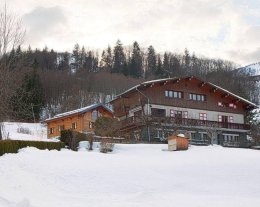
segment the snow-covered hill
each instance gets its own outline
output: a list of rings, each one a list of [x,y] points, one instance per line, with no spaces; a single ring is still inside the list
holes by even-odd
[[[91,152],[87,151],[74,152],[69,150],[55,151],[39,150],[31,148],[22,149],[18,154],[6,154],[0,158],[0,207],[7,207],[81,207],[85,206],[98,207],[157,207],[161,206],[168,207],[178,206],[185,207],[243,207],[247,206],[254,207],[259,207],[260,201],[260,154],[258,150],[225,148],[218,146],[199,147],[193,146],[187,151],[168,152],[162,149],[167,149],[167,145],[143,144],[129,145],[116,143],[114,152],[109,154],[102,154],[95,150]]]
[[[251,64],[244,67],[239,68],[238,71],[249,75],[252,76],[259,76],[260,74],[260,62],[252,64]]]

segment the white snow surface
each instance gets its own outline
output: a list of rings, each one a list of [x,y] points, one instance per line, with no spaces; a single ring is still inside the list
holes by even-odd
[[[45,124],[37,123],[28,123],[10,122],[3,122],[3,129],[2,129],[5,140],[7,138],[15,140],[26,140],[45,141],[58,141],[55,139],[48,139],[47,136],[47,127]],[[24,133],[24,131],[27,131],[27,133]]]
[[[187,151],[180,151],[172,152],[166,151],[167,145],[138,144],[134,145],[116,144],[114,152],[109,154],[98,153],[97,149],[91,152],[85,151],[73,152],[69,150],[56,151],[38,150],[34,148],[24,148],[17,154],[6,154],[0,158],[0,207],[7,207],[83,207],[87,206],[96,207],[171,207],[175,206],[188,207],[243,207],[247,206],[254,207],[260,207],[260,154],[258,150],[227,148],[216,146],[201,147],[193,146]]]
[[[260,62],[252,64],[251,64],[241,68],[239,68],[240,71],[247,74],[251,76],[256,76],[260,75]]]

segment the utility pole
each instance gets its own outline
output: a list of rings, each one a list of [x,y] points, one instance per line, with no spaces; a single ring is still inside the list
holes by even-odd
[[[149,97],[142,92],[136,87],[136,90],[147,99],[147,114],[149,117],[150,113],[150,101]],[[150,128],[147,124],[147,129],[149,143],[151,141],[150,132]]]

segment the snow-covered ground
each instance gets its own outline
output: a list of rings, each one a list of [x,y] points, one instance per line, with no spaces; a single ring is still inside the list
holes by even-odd
[[[47,126],[43,124],[39,123],[29,123],[9,122],[4,122],[3,125],[2,129],[4,138],[7,138],[17,140],[27,140],[46,141],[52,141],[54,140],[47,139]]]
[[[174,206],[181,207],[217,207],[221,206],[232,207],[260,207],[260,151],[247,149],[239,149],[225,148],[218,146],[199,147],[193,146],[187,151],[170,152],[165,150],[168,145],[154,145],[142,144],[132,145],[116,144],[114,153],[108,154],[102,154],[96,150],[91,152],[85,151],[73,152],[68,150],[56,151],[42,151],[32,148],[23,149],[17,154],[6,154],[0,158],[0,207],[15,207],[59,207],[83,207],[87,206],[96,207],[159,207],[163,206],[170,207]]]

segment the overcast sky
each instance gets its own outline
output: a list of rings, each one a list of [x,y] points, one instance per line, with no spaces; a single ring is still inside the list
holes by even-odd
[[[233,61],[239,64],[244,65],[260,61],[260,0],[90,0],[75,0],[71,1],[65,0],[10,0],[6,1],[9,8],[21,16],[26,27],[27,31],[25,45],[29,44],[33,47],[43,48],[45,45],[58,51],[65,50],[71,51],[76,42],[92,49],[103,49],[109,44],[113,47],[117,39],[120,39],[124,45],[131,45],[136,39],[142,47],[147,47],[152,44],[155,48],[157,52],[169,51],[176,52],[183,52],[186,47],[190,52],[209,57],[222,58]]]

